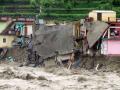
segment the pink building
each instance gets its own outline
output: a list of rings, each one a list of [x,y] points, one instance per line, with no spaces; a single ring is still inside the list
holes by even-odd
[[[100,54],[104,55],[108,55],[109,57],[109,55],[116,56],[120,55],[120,22],[105,22],[99,21],[95,21],[93,22],[88,22],[87,21],[88,25],[86,28],[87,32],[88,30],[87,34],[88,50],[93,51],[91,52],[96,52],[100,51]]]
[[[109,23],[110,26],[109,27],[105,32],[103,36],[102,35],[103,40],[102,38],[101,49],[101,54],[108,55],[116,56],[120,55],[120,22],[115,22],[113,23]]]

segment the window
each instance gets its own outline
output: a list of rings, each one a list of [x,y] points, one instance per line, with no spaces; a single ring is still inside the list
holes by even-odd
[[[102,13],[97,13],[97,20],[102,21]]]
[[[6,38],[3,38],[3,43],[6,43]]]
[[[119,37],[120,32],[118,32],[120,31],[113,28],[111,28],[110,31],[110,37],[113,38]]]

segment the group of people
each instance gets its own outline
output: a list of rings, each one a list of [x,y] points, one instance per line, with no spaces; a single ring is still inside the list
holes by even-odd
[[[42,57],[37,53],[38,52],[33,50],[32,36],[31,39],[28,44],[27,55],[27,59],[26,66],[31,65],[29,64],[34,64],[34,67],[38,66],[41,65],[39,66],[44,66],[44,61]],[[68,66],[69,70],[71,68],[76,68],[80,66],[81,59],[80,56],[80,50],[73,50],[71,56],[70,55],[70,60],[68,60]],[[57,51],[56,53],[56,57],[57,57],[58,53]],[[56,61],[58,61],[57,58],[56,59]]]
[[[44,61],[41,56],[36,52],[38,51],[33,51],[33,45],[31,40],[28,45],[28,50],[27,48],[28,55],[27,53],[28,57],[27,55],[27,61],[26,66],[31,65],[29,64],[34,64],[34,67],[39,66],[39,65],[44,66]]]

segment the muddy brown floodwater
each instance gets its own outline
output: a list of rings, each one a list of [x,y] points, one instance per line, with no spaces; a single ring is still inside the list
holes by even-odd
[[[9,64],[3,63],[0,64],[0,90],[120,90],[120,75],[119,71],[106,71],[102,70],[96,71],[94,69],[90,70],[81,69],[73,70],[69,70],[65,68],[59,67],[54,67],[56,66],[51,67],[41,68],[39,67],[35,68],[31,67],[27,67],[23,66],[24,67],[18,67],[18,65],[14,62],[10,62]]]

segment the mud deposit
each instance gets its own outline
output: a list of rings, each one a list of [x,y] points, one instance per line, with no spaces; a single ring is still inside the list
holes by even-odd
[[[120,90],[120,76],[119,72],[115,71],[101,71],[89,70],[89,71],[84,69],[72,70],[71,71],[67,69],[63,68],[58,68],[52,67],[42,68],[36,67],[38,68],[28,67],[19,67],[15,64],[10,65],[8,64],[0,64],[0,90]]]

